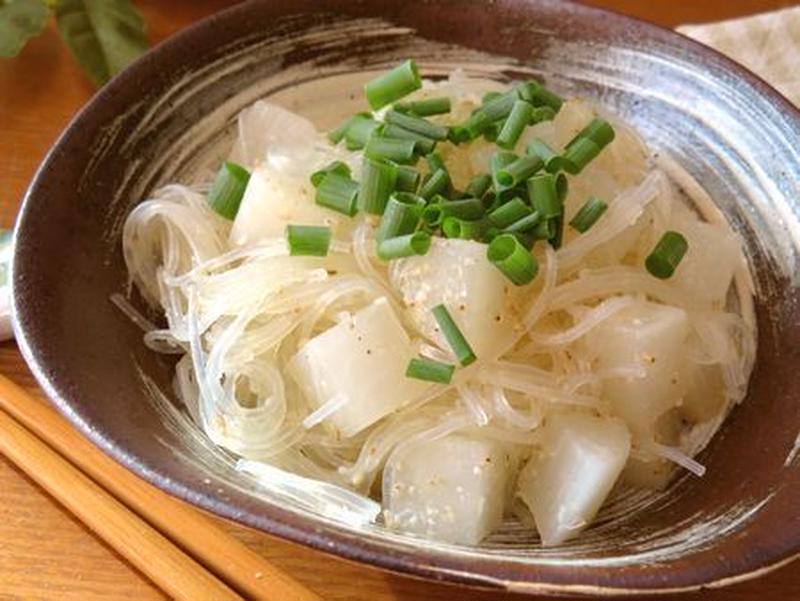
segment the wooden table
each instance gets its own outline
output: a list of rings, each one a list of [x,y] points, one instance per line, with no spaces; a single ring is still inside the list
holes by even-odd
[[[0,456],[0,601],[116,601],[126,599],[141,601],[163,600],[165,596],[8,462]],[[51,27],[42,37],[33,41],[17,59],[0,63],[0,227],[11,227],[22,195],[38,163],[66,123],[93,92]],[[280,567],[330,600],[430,600],[499,601],[516,597],[457,590],[447,586],[424,583],[352,564],[225,522],[225,528]],[[593,4],[602,5],[670,27],[680,23],[718,20],[796,4],[785,0],[594,0]],[[223,0],[137,0],[148,24],[151,41],[158,42],[193,22],[231,3]],[[701,599],[717,601],[800,600],[800,568],[790,565],[759,580],[716,591],[684,596],[683,600]],[[0,345],[0,371],[40,398],[44,398],[12,342]]]

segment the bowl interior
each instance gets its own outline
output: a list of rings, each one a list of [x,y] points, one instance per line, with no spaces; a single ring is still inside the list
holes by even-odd
[[[800,117],[775,92],[730,62],[670,32],[591,9],[558,2],[416,3],[395,10],[382,2],[303,1],[247,3],[216,16],[155,50],[103,90],[67,130],[40,170],[26,198],[17,229],[13,280],[18,339],[37,377],[58,406],[97,443],[136,472],[170,492],[227,517],[347,557],[422,576],[534,592],[609,592],[678,589],[742,576],[788,558],[800,548],[800,525],[795,508],[800,489],[797,453],[800,428],[800,387],[790,368],[798,358],[797,260],[800,237],[798,203]],[[699,181],[744,240],[757,289],[758,359],[746,402],[736,409],[701,458],[709,470],[703,479],[680,477],[665,494],[626,494],[607,507],[596,525],[576,541],[555,549],[541,549],[513,522],[478,548],[467,548],[425,541],[340,519],[314,502],[314,497],[260,484],[233,469],[234,458],[210,445],[172,401],[171,362],[145,349],[140,332],[108,299],[128,286],[120,245],[120,227],[129,209],[161,183],[196,180],[228,153],[236,112],[259,98],[269,98],[330,127],[341,116],[361,108],[360,85],[374,72],[409,56],[417,57],[425,75],[443,75],[458,65],[470,74],[502,80],[535,75],[563,94],[590,97],[636,126],[655,150],[669,155]]]

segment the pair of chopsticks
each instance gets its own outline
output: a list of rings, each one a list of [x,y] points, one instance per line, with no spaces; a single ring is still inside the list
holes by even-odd
[[[5,377],[0,376],[0,451],[112,547],[125,557],[168,595],[178,601],[322,601],[320,597],[292,579],[238,541],[196,510],[176,500],[136,477],[96,448],[51,408],[36,400]]]

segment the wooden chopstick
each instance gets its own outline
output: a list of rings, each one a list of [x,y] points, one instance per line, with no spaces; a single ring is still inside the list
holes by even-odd
[[[156,584],[173,598],[183,601],[242,601],[241,597],[220,581],[68,462],[5,412],[0,410],[0,452],[21,468],[34,480],[103,539],[149,577]]]
[[[144,520],[218,577],[247,598],[256,601],[323,601],[320,597],[297,582],[227,533],[197,510],[171,497],[135,476],[102,452],[81,435],[53,409],[35,399],[5,377],[0,376],[0,408],[7,413],[0,420],[0,450],[94,530],[95,514],[73,507],[70,486],[86,488],[86,484],[94,486],[101,494],[93,495],[99,504],[123,502],[131,511],[115,513],[122,521],[124,516],[146,528]],[[141,556],[142,566],[126,554],[131,539],[107,539],[100,530],[95,530],[167,592],[177,598],[199,601],[209,599],[240,599],[236,595],[224,597],[210,597],[212,586],[202,595],[181,598],[163,579],[177,578],[174,573],[154,574],[159,568],[160,554],[154,550]],[[42,447],[49,452],[36,453],[41,459],[37,467],[33,467],[28,454]],[[63,486],[58,474],[68,474],[70,484]],[[49,444],[52,449],[27,432],[19,423]],[[82,471],[111,494],[106,493],[77,470]],[[30,448],[20,453],[20,440]],[[137,556],[141,549],[132,549],[130,554]],[[72,472],[62,469],[63,465],[72,468]],[[189,586],[183,578],[179,584]]]

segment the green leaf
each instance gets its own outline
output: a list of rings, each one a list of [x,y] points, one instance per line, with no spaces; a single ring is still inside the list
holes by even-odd
[[[41,0],[12,0],[8,2],[0,2],[0,57],[12,57],[17,55],[29,39],[41,33],[47,23],[49,12]]]
[[[147,47],[144,20],[128,0],[59,0],[56,9],[56,19],[59,32],[80,65],[96,85],[102,85],[143,53]]]

